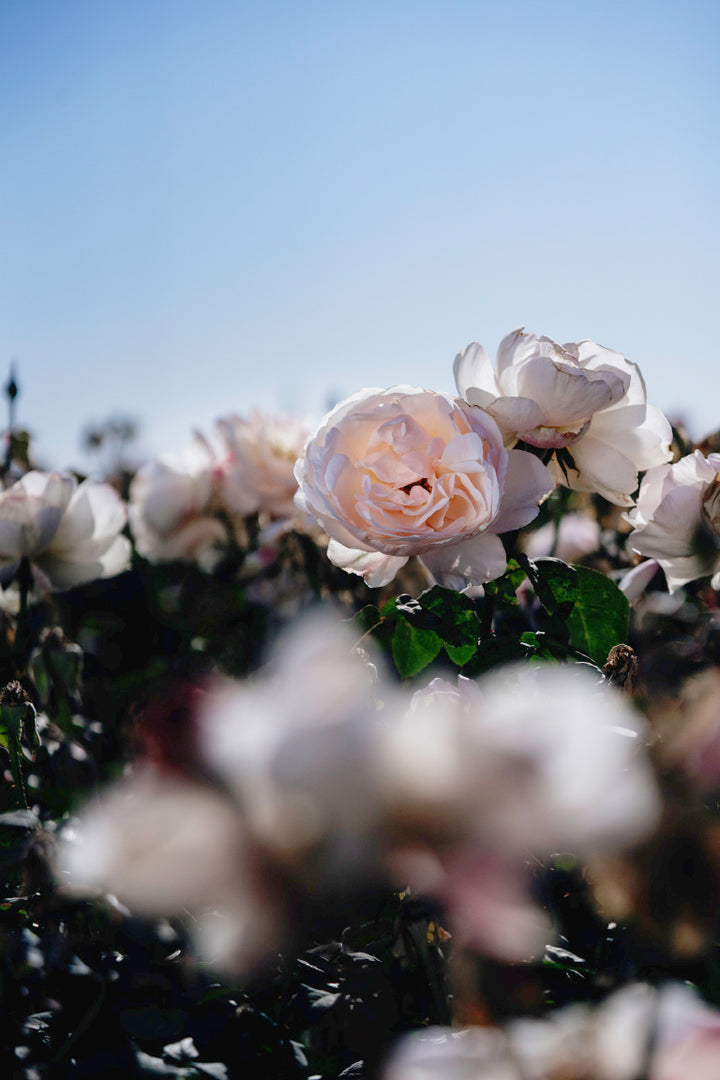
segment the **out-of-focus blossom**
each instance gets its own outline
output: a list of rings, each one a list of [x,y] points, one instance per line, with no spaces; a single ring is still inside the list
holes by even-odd
[[[388,584],[410,556],[417,555],[437,581],[449,588],[478,587],[502,574],[506,565],[505,551],[497,534],[525,525],[537,515],[539,501],[553,488],[548,470],[530,453],[505,449],[497,425],[489,415],[447,395],[410,387],[398,387],[387,390],[364,390],[344,401],[325,417],[295,469],[300,487],[295,504],[315,517],[331,538],[328,549],[329,558],[348,572],[359,574],[372,587]]]
[[[229,682],[210,695],[200,717],[203,757],[241,803],[254,834],[280,859],[295,862],[318,845],[331,843],[350,852],[356,840],[375,828],[380,810],[372,774],[374,742],[378,725],[374,676],[378,671],[352,651],[353,636],[319,614],[304,620],[280,638],[270,662],[261,674],[240,684]],[[388,698],[393,693],[389,682],[385,688]]]
[[[533,559],[552,555],[569,563],[577,562],[584,557],[597,551],[600,544],[600,527],[597,521],[583,514],[577,513],[568,513],[561,518],[558,529],[553,522],[548,522],[540,528],[529,533],[524,540],[523,549],[528,556]]]
[[[164,458],[142,465],[131,483],[129,513],[130,525],[138,552],[151,561],[211,559],[218,548],[227,538],[227,529],[218,516],[221,507],[220,490],[223,473],[221,462],[207,441],[199,435],[181,456]],[[247,500],[248,513],[252,508],[252,500]]]
[[[520,329],[506,336],[499,346],[495,370],[482,346],[472,342],[455,359],[455,375],[459,393],[469,402],[486,410],[496,419],[510,447],[518,441],[555,451],[550,463],[556,481],[577,490],[596,492],[618,505],[631,507],[640,472],[670,460],[671,427],[661,411],[647,404],[645,386],[639,369],[619,353],[587,340],[563,345]]]
[[[658,797],[645,753],[646,724],[623,697],[578,665],[559,665],[507,667],[480,679],[476,685],[464,679],[457,690],[442,680],[435,680],[400,721],[388,727],[382,757],[386,797],[399,816],[407,818],[426,809],[451,829],[459,824],[477,838],[506,851],[539,853],[563,849],[580,852],[604,845],[631,843],[653,827],[658,810]]]
[[[272,416],[255,411],[248,419],[236,415],[219,420],[217,426],[226,454],[222,491],[223,499],[229,507],[251,506],[242,513],[256,512],[278,518],[292,518],[295,513],[294,497],[297,487],[294,471],[295,463],[301,455],[309,432],[305,425],[293,418]]]
[[[96,579],[114,576],[128,569],[131,549],[129,541],[120,534],[127,517],[126,506],[109,485],[91,480],[80,483],[69,474],[31,471],[0,495],[0,577],[7,583],[16,575],[23,557],[29,560],[36,582],[43,588],[59,591],[71,588]]]
[[[650,470],[643,479],[635,508],[625,516],[633,528],[628,541],[633,550],[656,560],[664,570],[670,592],[674,592],[690,581],[713,574],[712,588],[720,588],[720,454],[714,453],[705,458],[699,450],[673,464],[661,466]]]
[[[192,914],[199,948],[208,958],[230,968],[251,969],[280,938],[281,898],[275,895],[263,875],[262,863],[232,802],[211,789],[147,767],[109,789],[99,803],[89,805],[64,840],[58,862],[61,880],[67,880],[75,893],[108,892],[139,913],[151,916]],[[222,935],[222,950],[217,949]]]
[[[720,1013],[704,1004],[688,986],[672,983],[657,989],[645,984],[629,984],[598,1006],[574,1005],[557,1010],[546,1018],[510,1022],[504,1030],[488,1028],[448,1029],[430,1027],[403,1039],[383,1072],[383,1080],[577,1080],[637,1080],[641,1076],[651,1080],[715,1080],[720,1074]]]
[[[632,843],[652,828],[660,807],[652,776],[644,756],[643,723],[620,696],[574,665],[536,668],[508,668],[474,682],[459,676],[457,687],[438,678],[415,694],[410,709],[389,719],[380,733],[378,765],[380,793],[385,806],[385,836],[397,838],[388,853],[388,865],[397,881],[406,881],[416,891],[433,894],[443,902],[455,939],[466,946],[511,961],[525,959],[547,941],[550,930],[529,897],[527,858],[561,850],[583,851]]]

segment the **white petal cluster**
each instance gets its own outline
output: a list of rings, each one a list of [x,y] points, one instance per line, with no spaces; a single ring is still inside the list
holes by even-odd
[[[258,958],[248,943],[249,926],[264,953],[287,921],[289,898],[357,890],[380,878],[436,896],[444,903],[456,938],[479,951],[521,961],[545,942],[550,931],[529,898],[526,864],[531,857],[572,846],[578,852],[630,843],[654,825],[658,799],[643,753],[643,726],[625,702],[576,666],[510,670],[475,682],[460,680],[457,686],[436,680],[410,700],[401,689],[385,683],[380,669],[352,651],[351,640],[336,624],[313,619],[301,623],[282,642],[266,670],[242,683],[222,683],[208,694],[197,720],[198,765],[205,776],[215,778],[216,788],[144,770],[119,784],[100,807],[88,807],[77,828],[78,838],[62,861],[74,887],[100,888],[147,912],[192,910],[206,929],[211,910],[223,914],[213,925],[227,944],[224,965],[241,968]]]
[[[250,419],[234,416],[217,421],[217,448],[199,433],[182,454],[164,456],[141,467],[133,480],[130,491],[130,525],[139,553],[153,562],[177,560],[196,561],[209,569],[219,557],[223,546],[236,537],[240,520],[249,515],[258,514],[264,527],[263,535],[276,539],[280,532],[296,524],[293,498],[298,486],[293,471],[307,434],[306,429],[296,421],[256,413]]]
[[[418,556],[435,580],[448,588],[474,589],[504,573],[507,557],[497,534],[524,526],[537,515],[540,500],[553,488],[552,479],[543,465],[530,453],[505,449],[499,429],[490,416],[460,400],[414,387],[398,387],[387,390],[364,390],[338,405],[321,423],[296,467],[298,508],[314,517],[331,538],[327,554],[336,565],[363,577],[370,587],[387,585],[412,554]]]
[[[502,430],[508,447],[519,441],[555,452],[550,463],[555,479],[578,491],[596,492],[618,505],[631,507],[638,482],[638,473],[670,460],[671,427],[662,413],[647,403],[645,384],[638,368],[619,353],[587,340],[563,345],[520,329],[506,336],[499,346],[495,369],[482,346],[472,342],[455,359],[455,376],[459,392],[468,402],[490,412]]]
[[[70,474],[31,471],[0,495],[0,574],[5,582],[11,580],[17,572],[23,558],[29,560],[37,583],[48,590],[63,591],[96,579],[117,575],[128,568],[131,550],[129,541],[120,534],[126,522],[126,506],[109,485],[88,479],[80,483]]]
[[[220,508],[219,491],[222,473],[220,461],[210,445],[204,438],[197,437],[180,456],[167,456],[143,465],[136,474],[130,487],[129,521],[138,552],[153,563],[174,560],[201,561],[211,556],[226,537],[226,531],[216,512]]]
[[[664,570],[669,590],[673,593],[690,581],[713,574],[713,588],[720,588],[720,454],[711,454],[706,458],[699,450],[671,465],[665,465],[649,470],[641,484],[636,507],[625,516],[633,528],[628,541],[633,550],[656,560]]]
[[[651,1080],[713,1080],[720,1075],[720,1012],[705,1005],[688,986],[670,982],[658,988],[635,982],[622,988],[597,1007],[582,1004],[563,1007],[544,1019],[516,1020],[503,1029],[487,1028],[446,1029],[435,1027],[410,1035],[402,1041],[384,1070],[383,1080],[559,1080],[567,1077],[585,1080],[636,1080],[641,1076]]]

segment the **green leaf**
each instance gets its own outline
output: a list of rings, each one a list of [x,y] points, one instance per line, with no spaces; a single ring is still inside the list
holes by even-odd
[[[485,587],[485,595],[494,597],[499,601],[510,606],[518,607],[519,602],[517,598],[516,591],[527,575],[526,570],[522,568],[516,560],[510,559],[505,573],[499,578],[487,583]]]
[[[432,662],[441,650],[443,643],[440,637],[434,631],[419,627],[406,617],[398,617],[392,637],[391,651],[399,674],[404,678],[414,677]]]
[[[480,631],[480,623],[473,600],[455,591],[436,586],[421,595],[419,603],[423,611],[433,617],[432,621],[427,625],[427,629],[432,629],[441,639],[448,657],[458,666],[462,666],[471,660],[477,650]]]
[[[601,573],[584,567],[577,566],[578,595],[567,623],[570,634],[570,643],[588,656],[600,667],[605,663],[610,649],[615,645],[627,640],[629,624],[629,604],[625,596],[615,583]]]
[[[564,621],[568,618],[579,595],[578,575],[576,569],[561,560],[553,558],[540,558],[535,560],[528,560],[528,573],[535,592],[540,602],[549,615]]]

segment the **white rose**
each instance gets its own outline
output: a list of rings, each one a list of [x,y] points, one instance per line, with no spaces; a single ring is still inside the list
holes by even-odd
[[[560,345],[549,339],[516,329],[500,343],[495,371],[482,346],[472,342],[455,359],[455,375],[459,392],[469,402],[484,408],[494,417],[506,437],[507,446],[519,441],[554,451],[550,466],[557,481],[576,490],[596,492],[617,505],[630,506],[638,481],[638,473],[670,460],[671,427],[662,412],[647,404],[645,384],[638,368],[619,353],[589,341]]]
[[[131,548],[128,540],[120,534],[126,522],[126,506],[109,485],[91,480],[80,483],[69,474],[32,471],[0,495],[0,575],[6,583],[14,577],[23,558],[28,558],[39,585],[54,590],[65,590],[96,579],[115,576],[128,568]]]
[[[553,487],[549,473],[536,457],[526,452],[505,449],[499,429],[492,417],[460,400],[426,390],[403,386],[384,390],[364,390],[338,405],[322,422],[296,466],[298,508],[314,516],[331,538],[327,553],[335,564],[364,577],[369,586],[387,585],[411,555],[417,555],[439,583],[452,588],[476,587],[503,574],[506,564],[504,547],[496,534],[525,525],[537,515],[538,503]]]
[[[141,466],[131,484],[129,513],[130,525],[138,552],[152,562],[206,559],[227,539],[227,532],[217,514],[220,507],[219,495],[222,472],[221,465],[208,442],[199,436],[179,457],[168,456]]]
[[[633,550],[656,560],[664,570],[669,590],[674,592],[688,582],[712,574],[714,589],[720,586],[720,454],[710,454],[706,459],[699,450],[671,465],[665,465],[649,470],[641,485],[636,506],[625,518],[634,527],[628,541]]]

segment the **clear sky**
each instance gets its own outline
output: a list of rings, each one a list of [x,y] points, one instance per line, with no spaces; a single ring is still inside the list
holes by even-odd
[[[503,335],[520,324],[565,342],[589,336],[640,363],[654,404],[688,417],[696,434],[720,425],[719,367],[713,330],[719,293],[720,6],[716,1],[472,0],[327,0],[2,0],[0,10],[0,367],[15,358],[22,387],[19,418],[35,432],[43,460],[57,467],[82,464],[78,436],[83,424],[126,412],[140,419],[148,453],[181,448],[194,425],[208,428],[215,416],[262,407],[319,416],[329,400],[365,387],[407,383],[452,391],[452,357],[472,339],[494,349]]]

